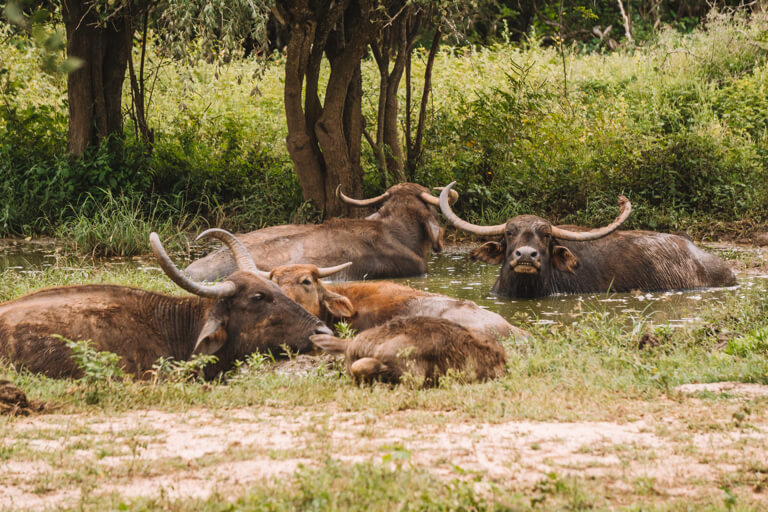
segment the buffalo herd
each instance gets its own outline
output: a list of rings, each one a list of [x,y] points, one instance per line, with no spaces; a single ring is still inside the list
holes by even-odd
[[[220,229],[208,229],[197,238],[216,238],[224,246],[181,270],[171,261],[155,232],[150,235],[150,246],[161,268],[174,283],[192,295],[171,296],[123,286],[107,285],[80,285],[49,288],[0,304],[0,358],[22,367],[54,377],[78,377],[81,373],[63,339],[92,340],[97,349],[117,353],[124,370],[142,377],[160,357],[186,360],[197,354],[215,354],[216,362],[205,368],[205,378],[214,378],[253,352],[296,353],[320,349],[345,356],[347,371],[355,382],[381,381],[398,384],[407,376],[425,386],[436,385],[443,376],[456,374],[473,381],[500,377],[506,370],[506,354],[500,339],[526,344],[529,333],[473,302],[414,289],[396,282],[367,280],[426,274],[428,251],[440,251],[443,245],[439,211],[458,229],[481,236],[495,237],[471,251],[470,258],[502,266],[492,292],[499,296],[525,299],[557,294],[671,290],[735,285],[734,273],[721,259],[700,249],[688,237],[647,231],[617,230],[632,211],[628,199],[619,196],[620,215],[607,226],[592,230],[577,226],[557,226],[535,215],[520,215],[495,226],[477,226],[459,218],[450,207],[458,198],[452,183],[441,189],[439,199],[421,185],[403,182],[373,199],[353,199],[336,190],[341,200],[360,208],[379,208],[365,219],[334,219],[318,225],[283,225],[235,235]],[[352,339],[336,337],[329,327],[344,319],[358,334]],[[331,276],[335,282],[321,282]]]

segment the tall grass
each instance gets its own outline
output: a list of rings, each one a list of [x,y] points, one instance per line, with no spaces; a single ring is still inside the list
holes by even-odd
[[[174,205],[163,199],[152,198],[149,205],[143,204],[140,196],[114,196],[112,192],[106,190],[99,199],[89,193],[85,202],[65,221],[56,229],[56,235],[66,241],[78,252],[95,256],[128,256],[148,252],[150,232],[157,232],[167,250],[179,251],[187,248],[187,242],[184,232],[192,227],[193,216],[185,210],[183,206]]]

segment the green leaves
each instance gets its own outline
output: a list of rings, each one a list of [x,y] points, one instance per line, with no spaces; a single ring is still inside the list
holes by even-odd
[[[58,335],[52,335],[65,343],[72,352],[72,358],[84,375],[78,380],[84,383],[86,403],[93,404],[99,403],[101,393],[115,381],[124,379],[126,376],[119,364],[121,356],[107,351],[98,351],[91,346],[91,340],[74,341]]]

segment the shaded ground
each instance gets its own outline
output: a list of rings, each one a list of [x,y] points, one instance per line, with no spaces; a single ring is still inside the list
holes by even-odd
[[[86,492],[90,497],[115,493],[125,496],[205,497],[215,492],[236,496],[271,477],[292,474],[302,465],[319,466],[330,457],[348,463],[368,461],[389,463],[396,457],[445,479],[467,478],[523,492],[532,492],[554,475],[591,480],[615,503],[630,503],[639,498],[653,502],[671,498],[722,499],[722,486],[735,487],[744,498],[768,504],[768,496],[762,492],[768,482],[768,415],[750,413],[749,397],[767,394],[768,386],[726,384],[683,387],[685,392],[720,393],[715,400],[675,394],[653,414],[623,414],[618,410],[615,422],[581,422],[477,421],[449,411],[439,413],[411,410],[385,415],[304,408],[290,410],[268,407],[212,410],[197,408],[180,414],[147,409],[116,415],[46,415],[17,419],[3,428],[4,439],[0,451],[11,455],[0,468],[0,504],[13,509],[74,506]]]

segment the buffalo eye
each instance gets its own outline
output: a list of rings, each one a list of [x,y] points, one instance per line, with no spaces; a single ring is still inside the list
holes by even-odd
[[[253,302],[257,302],[262,301],[265,297],[263,293],[256,293],[250,296],[250,300]]]
[[[310,279],[308,278],[306,278],[300,283],[305,286],[310,286],[312,283]]]

